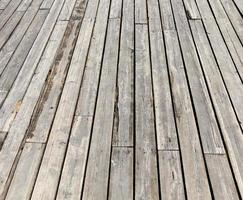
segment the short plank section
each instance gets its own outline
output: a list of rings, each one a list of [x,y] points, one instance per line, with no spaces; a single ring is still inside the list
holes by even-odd
[[[110,181],[109,186],[110,184],[109,191],[109,200],[132,200],[133,198],[133,149],[131,148],[117,147],[113,147],[112,150],[111,164]]]
[[[160,172],[161,188],[162,198],[168,200],[185,200],[185,192],[183,180],[181,164],[179,151],[159,151],[159,168]]]

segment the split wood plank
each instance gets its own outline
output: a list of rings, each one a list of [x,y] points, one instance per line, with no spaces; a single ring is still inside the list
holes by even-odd
[[[243,173],[243,159],[241,155],[243,154],[243,145],[242,147],[243,140],[241,128],[240,128],[226,89],[215,59],[214,55],[209,43],[205,30],[201,21],[190,21],[191,28],[196,45],[202,65],[211,95],[214,106],[216,113],[221,129],[226,146],[229,156],[236,180],[242,196],[243,192],[243,179],[242,181]]]
[[[159,171],[160,169],[161,190],[162,198],[168,200],[186,200],[185,193],[181,164],[179,151],[159,151]]]
[[[113,140],[112,145],[115,146],[129,146],[129,147],[133,146],[134,124],[134,63],[134,4],[133,0],[123,0],[123,15],[121,28],[120,51],[119,63],[118,68],[118,72],[117,91],[118,93],[117,112],[115,116],[115,130],[113,133]]]
[[[132,200],[133,198],[133,149],[131,148],[117,147],[113,147],[112,150],[111,165],[109,194],[108,200],[123,200],[125,199],[128,200]]]
[[[27,57],[11,89],[0,110],[0,129],[8,130],[14,118],[13,114],[16,109],[16,107],[22,99],[30,82],[44,50],[55,25],[58,16],[63,4],[65,0],[61,0],[61,2],[57,1],[55,3],[49,12],[49,13],[30,51],[29,52]]]
[[[199,128],[200,138],[202,142],[203,153],[209,153],[220,154],[225,152],[220,132],[218,126],[210,97],[207,88],[201,67],[191,33],[184,8],[182,0],[172,0],[172,5],[179,39],[181,47],[182,54],[185,64],[186,71],[192,96],[192,100],[194,105]]]
[[[136,103],[135,110],[136,143],[135,154],[135,199],[160,199],[159,188],[159,181],[157,163],[157,154],[156,137],[154,117],[152,83],[151,77],[152,77],[150,58],[149,45],[148,30],[148,26],[139,24],[140,25],[135,25],[135,36],[136,40],[135,53],[135,75],[136,73],[135,82],[135,99]]]
[[[223,6],[231,22],[234,27],[235,30],[238,35],[239,38],[241,42],[242,45],[243,43],[243,19],[241,14],[240,14],[235,6],[234,2],[231,0],[221,0]]]
[[[62,166],[63,163],[70,131],[73,119],[74,112],[77,100],[86,58],[88,52],[90,40],[93,28],[94,20],[92,19],[83,20],[75,50],[74,51],[70,67],[67,76],[61,97],[49,137],[41,165],[39,171],[33,192],[32,199],[43,199],[47,200],[55,198]],[[66,21],[58,21],[63,22],[69,23]],[[49,184],[45,184],[47,180]],[[73,97],[70,99],[71,95]]]
[[[97,103],[94,122],[89,154],[88,158],[82,199],[86,200],[100,198],[98,199],[104,200],[108,198],[107,190],[109,178],[109,171],[111,152],[111,145],[113,129],[113,120],[115,107],[116,95],[116,84],[119,47],[120,20],[120,18],[114,19],[109,19],[107,36],[100,80]]]
[[[0,152],[0,191],[1,199],[5,194],[7,185],[6,185],[12,166],[15,161],[15,158],[18,153],[19,149],[24,138],[30,122],[33,113],[37,102],[40,96],[42,88],[44,84],[49,71],[52,65],[55,55],[56,50],[60,44],[65,30],[68,23],[63,21],[58,23],[57,23],[49,41],[47,45],[46,49],[36,70],[36,72],[32,79],[31,83],[26,93],[19,111],[10,129],[7,137]]]
[[[0,89],[5,92],[0,95],[0,104],[3,104],[4,101],[14,82],[30,50],[48,14],[48,11],[44,10],[40,10],[37,14],[30,26],[29,29],[24,36],[21,42],[14,52],[11,58],[5,67],[4,70],[1,75],[0,84]],[[6,54],[9,55],[11,54]]]
[[[165,30],[165,36],[166,50],[167,54],[169,70],[171,81],[172,92],[175,111],[176,121],[181,149],[182,160],[185,179],[185,183],[187,190],[187,195],[188,199],[199,199],[206,200],[211,199],[209,185],[206,173],[205,164],[203,159],[202,150],[200,145],[199,136],[195,120],[191,101],[182,59],[178,40],[176,31],[172,30]]]
[[[243,96],[243,91],[242,82],[237,71],[236,70],[234,62],[233,62],[226,45],[218,28],[208,3],[207,0],[197,0],[197,3],[199,7],[200,12],[203,17],[203,21],[206,30],[216,58],[224,80],[228,91],[230,95],[232,103],[233,103],[235,111],[239,120],[241,122],[241,126],[243,129],[243,106],[242,102]]]
[[[100,1],[93,1],[88,4],[87,11],[90,6],[94,7],[96,4],[96,11],[99,5],[99,7],[90,46],[90,50],[88,55],[83,79],[80,93],[78,103],[75,114],[74,122],[71,133],[67,151],[62,173],[58,191],[57,196],[58,199],[80,199],[82,194],[81,193],[83,186],[85,174],[85,170],[88,154],[93,122],[98,88],[101,68],[101,64],[103,55],[103,49],[105,44],[105,40],[107,25],[107,21],[109,12],[110,2],[109,0],[104,0]],[[86,13],[90,16],[90,14]]]
[[[12,200],[16,199],[16,195],[18,199],[29,199],[33,188],[38,171],[38,167],[40,164],[44,148],[44,144],[38,143],[26,143],[22,152],[15,172],[8,191],[7,195],[5,199],[8,200]]]
[[[159,150],[178,150],[178,142],[173,111],[169,79],[164,46],[164,42],[161,24],[159,8],[157,0],[152,0],[148,2],[149,31],[151,50],[151,58],[153,83],[153,87],[155,107],[155,116],[157,136],[157,144]]]
[[[186,12],[187,18],[192,19],[200,19],[201,17],[201,16],[197,7],[197,5],[195,1],[196,0],[183,0],[185,5]]]
[[[26,38],[30,31],[32,26],[31,26],[36,20],[33,21],[39,9],[40,3],[43,1],[41,0],[34,0],[31,5],[25,13],[19,24],[13,32],[11,36],[5,44],[0,51],[0,74],[2,74],[2,72],[6,66],[11,57],[15,51],[19,44],[23,39],[23,37]],[[37,32],[39,32],[38,26],[36,27],[38,30]],[[42,25],[41,20],[39,23]],[[34,31],[32,30],[34,34],[36,32]]]

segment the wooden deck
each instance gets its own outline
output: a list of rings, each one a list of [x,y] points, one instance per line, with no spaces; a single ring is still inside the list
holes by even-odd
[[[0,0],[0,200],[23,200],[27,199],[40,200],[64,199],[68,200],[128,200],[132,199],[141,200],[211,200],[240,200],[243,196],[243,0]]]

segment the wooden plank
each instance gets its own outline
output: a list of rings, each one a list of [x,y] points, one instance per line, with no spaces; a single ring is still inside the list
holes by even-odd
[[[76,1],[77,0],[66,0],[64,4],[61,12],[59,16],[58,20],[69,20],[72,14],[72,12],[74,8]],[[88,1],[83,1],[86,2]]]
[[[25,12],[29,7],[32,3],[33,0],[22,0],[16,11],[19,12]]]
[[[234,173],[239,187],[242,195],[243,189],[243,179],[242,181],[243,173],[243,159],[241,155],[243,154],[243,149],[242,145],[243,141],[242,133],[241,129],[239,125],[227,92],[222,78],[215,59],[202,23],[201,21],[190,21],[191,28],[196,45],[203,68],[208,85],[216,113],[221,129],[226,146]]]
[[[121,29],[120,49],[120,53],[118,69],[118,75],[117,88],[118,86],[117,112],[115,116],[115,130],[113,133],[113,137],[112,146],[133,146],[134,124],[134,113],[133,115],[134,109],[134,10],[133,12],[134,6],[134,2],[131,0],[123,0],[123,15]]]
[[[12,199],[16,199],[16,196],[21,199],[29,199],[33,188],[38,171],[38,167],[40,164],[44,148],[44,144],[38,143],[26,143],[22,152],[15,172],[8,191],[7,195],[5,199],[8,200]]]
[[[0,75],[7,64],[14,52],[17,47],[22,40],[22,38],[30,32],[32,26],[29,26],[34,23],[35,19],[32,23],[32,21],[35,17],[37,12],[38,12],[39,7],[42,0],[34,0],[31,5],[25,13],[19,24],[13,32],[11,36],[5,44],[0,51]],[[40,11],[44,13],[45,12],[47,13],[47,11],[42,11]],[[40,26],[35,27],[38,29]],[[42,25],[42,24],[40,21],[39,23]],[[35,31],[31,30],[34,32],[36,32]],[[29,30],[29,31],[26,30],[30,29]]]
[[[161,25],[159,8],[157,0],[152,0],[148,2],[149,31],[151,50],[151,54],[153,85],[155,108],[156,127],[157,133],[157,144],[159,150],[173,150],[178,149],[177,136],[174,117],[172,103],[168,73],[165,54],[164,43]]]
[[[230,95],[233,104],[238,117],[239,121],[243,122],[243,103],[242,105],[243,93],[242,81],[239,76],[239,75],[236,70],[234,63],[230,55],[226,45],[218,28],[209,6],[208,2],[205,0],[197,0],[199,7],[200,12],[203,17],[203,22],[205,26],[206,31],[209,33],[208,36],[210,41],[216,58],[224,80],[228,91]],[[241,126],[243,129],[243,125],[241,122]]]
[[[2,28],[5,24],[15,11],[21,2],[21,0],[12,0],[7,6],[1,14],[0,17],[1,21],[0,22],[0,31]]]
[[[16,12],[10,17],[10,18],[8,22],[0,31],[0,49],[2,48],[11,35],[15,28],[18,24],[20,20],[24,14],[24,12],[18,12],[20,11]]]
[[[174,18],[173,15],[172,11],[171,2],[170,0],[159,0],[160,7],[161,11],[161,18],[163,26],[163,30],[175,30]]]
[[[159,171],[160,169],[161,190],[162,198],[168,200],[186,200],[185,193],[183,179],[179,151],[159,151]]]
[[[233,177],[228,161],[226,155],[211,155],[207,154],[206,157],[205,155],[209,173],[210,181],[212,185],[213,194],[215,199],[235,200],[240,199],[240,198],[237,191]]]
[[[87,54],[89,47],[89,43],[91,36],[94,22],[91,18],[83,21],[79,36],[71,63],[65,83],[62,94],[59,104],[52,127],[42,162],[32,195],[32,199],[52,199],[55,197],[58,185],[59,179],[60,174],[65,154],[66,148],[67,143],[73,119],[74,112],[77,100],[83,72]],[[48,181],[48,185],[44,184]],[[61,22],[68,22],[66,21],[58,21]],[[72,99],[69,97],[72,96]]]
[[[103,55],[103,50],[105,42],[105,38],[107,26],[108,12],[110,4],[110,1],[105,0],[98,3],[100,1],[91,1],[88,5],[87,9],[96,5],[96,11],[99,4],[100,6],[97,15],[96,21],[90,46],[90,50],[87,59],[86,66],[83,79],[77,107],[75,112],[75,116],[67,151],[57,195],[58,199],[81,199],[81,191],[83,187],[83,183],[85,175],[85,170],[88,154],[91,135],[95,109],[97,92],[98,88],[101,68],[101,64]],[[90,16],[90,14],[86,13]]]
[[[128,200],[132,200],[133,198],[133,150],[132,148],[114,147],[113,149],[112,147],[111,167],[109,189],[109,195],[108,199],[111,200],[124,200],[124,199]]]
[[[197,128],[194,116],[188,87],[180,50],[176,31],[172,30],[166,30],[165,33],[165,39],[169,70],[171,81],[172,92],[177,126],[181,151],[185,179],[185,183],[187,190],[187,195],[188,199],[211,199],[211,195],[207,178],[205,166],[200,145],[199,137]]]
[[[138,24],[146,24],[147,22],[147,11],[146,0],[135,0],[135,23]]]
[[[0,95],[0,103],[1,105],[4,101],[14,82],[26,58],[38,34],[48,13],[46,10],[40,10],[34,19],[29,28],[29,29],[24,36],[21,42],[17,48],[14,52],[11,58],[5,67],[4,70],[1,75],[0,84],[0,89],[5,92]],[[11,55],[7,53],[7,56]]]
[[[1,0],[0,3],[0,9],[3,10],[5,9],[11,0]]]
[[[195,1],[196,0],[183,0],[184,2],[186,14],[188,19],[200,19],[201,17],[201,16],[197,7],[197,5]]]
[[[34,116],[33,117],[32,122],[29,129],[27,142],[40,142],[44,143],[47,142],[48,135],[53,122],[60,98],[61,93],[65,82],[66,75],[67,75],[71,60],[71,56],[75,47],[76,42],[78,37],[81,24],[81,21],[74,21],[69,23],[63,39],[62,43],[57,52],[56,59],[52,71],[49,76],[47,82],[46,87],[44,90],[42,98],[39,102],[39,106]]]
[[[116,98],[116,86],[117,68],[118,56],[119,44],[120,22],[120,18],[110,19],[108,25],[108,29],[105,50],[104,55],[99,89],[96,109],[91,142],[88,160],[82,199],[86,200],[98,198],[102,200],[107,199],[107,192],[111,149],[111,144],[113,128],[113,120],[114,110]]]
[[[231,0],[221,0],[223,6],[233,26],[242,44],[243,44],[243,20],[241,14],[240,14],[235,6],[234,2]]]
[[[213,108],[207,88],[201,68],[200,63],[198,59],[196,49],[194,44],[189,26],[184,9],[183,4],[180,0],[172,0],[172,4],[174,12],[175,20],[182,52],[182,55],[184,59],[186,71],[189,82],[189,87],[191,91],[197,119],[199,128],[200,138],[202,142],[203,153],[224,153],[224,148],[220,132],[218,127]]]
[[[0,130],[3,129],[3,130],[8,129],[12,122],[13,118],[12,114],[16,108],[17,103],[21,101],[26,91],[37,66],[39,62],[43,52],[46,46],[46,44],[51,34],[56,22],[58,16],[63,4],[64,0],[60,0],[62,2],[56,1],[49,13],[30,51],[15,81],[8,95],[1,108],[0,113]]]
[[[221,0],[209,0],[210,4],[214,14],[216,16],[216,20],[218,24],[222,34],[225,42],[228,47],[229,51],[231,55],[235,65],[241,78],[242,83],[243,81],[243,50],[242,45],[227,15],[220,1]],[[242,19],[242,26],[243,24],[243,17]],[[243,25],[242,28],[243,30]]]
[[[154,119],[153,100],[152,88],[150,54],[149,55],[148,26],[146,25],[135,25],[135,35],[136,40],[135,53],[135,75],[136,73],[135,82],[135,97],[136,101],[135,112],[136,135],[135,162],[135,199],[160,199],[159,190],[159,182],[157,164],[157,157],[156,136]]]
[[[0,198],[2,198],[5,194],[9,176],[11,173],[11,169],[17,155],[22,142],[25,137],[26,132],[28,128],[29,124],[37,102],[40,96],[42,88],[44,84],[49,71],[52,66],[52,63],[54,59],[56,50],[60,44],[65,30],[68,22],[61,21],[56,25],[54,30],[48,43],[45,51],[36,70],[36,72],[32,79],[32,81],[26,93],[21,106],[20,105],[19,111],[10,129],[7,137],[0,152],[0,180],[1,178],[0,187]]]
[[[57,0],[43,0],[43,2],[40,7],[40,9],[50,9],[54,3],[55,2],[57,2]]]
[[[233,0],[239,10],[241,14],[242,16],[243,14],[243,6],[241,0]]]

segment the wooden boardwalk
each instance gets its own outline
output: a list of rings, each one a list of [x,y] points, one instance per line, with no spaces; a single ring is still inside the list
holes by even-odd
[[[55,199],[66,200],[155,200],[159,199],[166,200],[239,200],[243,198],[243,0],[0,0],[0,200],[51,200]]]

